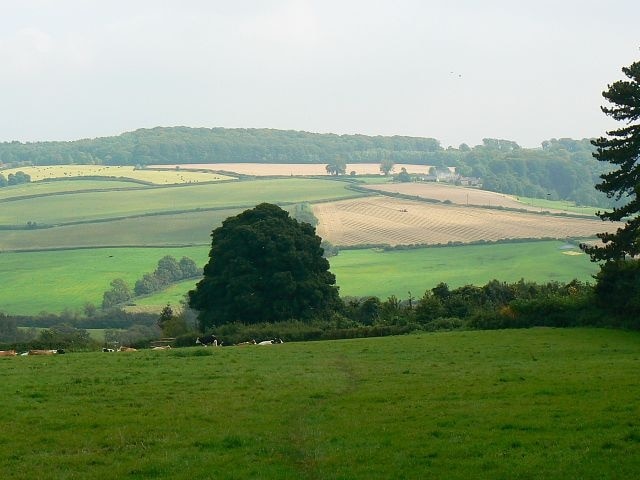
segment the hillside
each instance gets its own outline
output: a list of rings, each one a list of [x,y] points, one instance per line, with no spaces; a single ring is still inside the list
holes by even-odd
[[[83,164],[118,165],[125,166],[219,163],[288,163],[325,164],[339,157],[348,163],[379,163],[385,158],[397,163],[457,167],[462,175],[482,178],[484,188],[498,192],[531,197],[572,200],[583,205],[607,205],[607,199],[593,189],[603,168],[592,156],[593,148],[588,140],[554,139],[542,142],[541,148],[526,149],[509,140],[484,139],[482,144],[470,147],[463,143],[457,148],[441,146],[438,140],[431,138],[392,136],[339,135],[265,129],[242,129],[170,127],[159,127],[151,129],[141,129],[116,136],[67,142],[0,143],[0,163],[6,167],[33,165]]]

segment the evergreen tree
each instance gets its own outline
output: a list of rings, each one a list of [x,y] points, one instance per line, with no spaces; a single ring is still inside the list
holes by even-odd
[[[617,81],[610,85],[603,95],[612,106],[601,108],[604,113],[618,121],[625,122],[625,126],[619,129],[607,132],[607,137],[598,138],[592,142],[597,150],[593,155],[597,160],[610,163],[613,169],[601,175],[602,182],[596,185],[596,189],[605,193],[609,197],[621,201],[621,206],[614,207],[612,211],[598,212],[598,216],[603,220],[616,221],[624,221],[625,225],[614,233],[603,233],[597,234],[605,246],[583,246],[593,261],[605,260],[610,261],[621,260],[628,256],[633,257],[640,254],[640,76],[640,62],[636,62],[628,67],[623,67],[622,71],[628,79]]]

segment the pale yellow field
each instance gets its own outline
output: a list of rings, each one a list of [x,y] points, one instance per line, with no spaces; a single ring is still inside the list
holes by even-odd
[[[173,184],[205,182],[226,180],[233,179],[224,175],[212,173],[211,171],[191,171],[166,167],[162,170],[142,169],[137,170],[132,166],[75,165],[53,165],[51,166],[42,166],[24,167],[2,170],[1,173],[6,177],[11,173],[22,171],[31,176],[31,182],[47,179],[60,178],[69,178],[87,176],[121,177],[150,182],[156,184]]]
[[[213,164],[189,164],[179,165],[183,169],[210,169],[216,171],[224,171],[247,175],[262,176],[282,175],[307,176],[328,175],[326,169],[326,164],[274,164],[252,163],[217,163]],[[359,163],[357,164],[347,164],[346,172],[348,175],[351,171],[355,171],[357,175],[371,175],[380,174],[380,163]],[[392,173],[400,172],[401,168],[405,167],[409,173],[420,173],[424,174],[428,173],[430,166],[420,165],[400,164],[396,164]],[[175,165],[165,165],[164,167],[175,167]],[[150,166],[150,168],[161,167],[159,166]]]
[[[313,205],[313,210],[319,221],[317,234],[337,246],[351,246],[361,244],[409,245],[414,244],[445,244],[449,242],[460,242],[465,243],[482,240],[489,241],[522,238],[578,238],[591,237],[605,228],[616,229],[618,225],[604,224],[599,220],[588,218],[584,219],[522,212],[517,212],[453,205],[443,205],[384,197],[368,197]]]
[[[535,212],[540,212],[541,208],[537,206],[533,206],[523,202],[518,201],[517,197],[470,187],[464,187],[434,182],[429,182],[419,183],[412,182],[408,183],[397,183],[366,186],[373,190],[404,194],[405,195],[417,196],[427,199],[434,199],[442,201],[447,200],[455,204],[464,205],[473,205],[495,207],[500,206],[509,208],[529,210]],[[545,207],[544,210],[554,213],[560,213],[563,211],[551,209]]]

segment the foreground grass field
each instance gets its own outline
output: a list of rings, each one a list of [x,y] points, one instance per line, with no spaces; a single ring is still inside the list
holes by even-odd
[[[161,352],[67,354],[63,356],[0,358],[3,438],[0,442],[0,469],[14,479],[48,478],[65,479],[107,478],[332,479],[574,479],[635,479],[640,467],[640,389],[635,368],[640,357],[640,334],[633,332],[586,329],[533,329],[514,331],[462,332],[256,347],[193,348]]]
[[[599,268],[574,247],[566,249],[562,241],[544,241],[539,242],[413,249],[384,252],[380,249],[342,250],[338,256],[330,258],[331,270],[335,275],[342,296],[378,296],[385,300],[390,294],[406,300],[409,290],[416,298],[442,281],[454,288],[467,284],[482,285],[494,278],[504,281],[514,282],[520,279],[539,282],[580,280],[590,281]],[[107,248],[40,252],[0,253],[0,277],[4,280],[0,292],[0,311],[17,314],[36,314],[42,311],[59,312],[66,308],[79,309],[88,301],[99,306],[104,292],[114,278],[122,278],[131,285],[145,273],[153,271],[159,259],[166,255],[191,257],[201,267],[208,259],[209,245],[180,248]],[[147,310],[159,311],[168,303],[177,306],[181,297],[195,285],[195,280],[180,283],[168,290],[133,302]]]

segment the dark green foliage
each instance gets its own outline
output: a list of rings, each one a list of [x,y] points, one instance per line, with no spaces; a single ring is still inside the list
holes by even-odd
[[[187,257],[182,257],[179,263],[173,256],[167,255],[158,261],[157,269],[151,273],[144,274],[142,278],[136,281],[134,288],[135,295],[144,295],[153,293],[162,290],[172,283],[199,276],[202,273],[193,260]]]
[[[202,330],[212,326],[235,322],[249,323],[276,322],[295,318],[306,319],[327,315],[336,308],[339,300],[334,275],[329,272],[329,262],[322,257],[321,240],[311,225],[291,219],[288,213],[275,205],[263,203],[236,216],[226,219],[221,226],[212,232],[212,245],[209,262],[204,269],[204,277],[189,294],[189,306],[198,311]]]
[[[640,74],[640,61],[621,69],[629,80],[615,82],[602,94],[612,107],[601,107],[604,113],[616,120],[624,122],[625,126],[619,129],[607,132],[608,137],[602,137],[592,142],[597,149],[593,156],[598,160],[609,164],[607,171],[601,175],[602,181],[595,188],[621,203],[611,211],[599,212],[598,216],[603,220],[614,221],[624,221],[625,225],[614,233],[602,233],[597,236],[602,239],[604,246],[597,245],[583,247],[594,261],[605,260],[620,260],[628,256],[632,257],[640,255]]]
[[[600,271],[596,276],[596,284],[594,290],[598,306],[606,309],[617,315],[634,321],[636,328],[640,326],[640,260],[620,260],[607,262],[600,267]]]
[[[110,284],[112,288],[108,291],[104,292],[102,306],[103,309],[107,309],[126,302],[132,298],[132,293],[127,283],[122,279],[118,278],[113,280]]]
[[[41,331],[37,340],[33,345],[38,348],[81,350],[86,349],[93,344],[89,334],[86,330],[76,328],[70,325],[64,324],[55,325],[50,328]]]
[[[411,175],[407,172],[406,167],[402,167],[400,173],[397,174],[394,178],[395,181],[397,181],[405,183],[410,182],[412,179]]]

